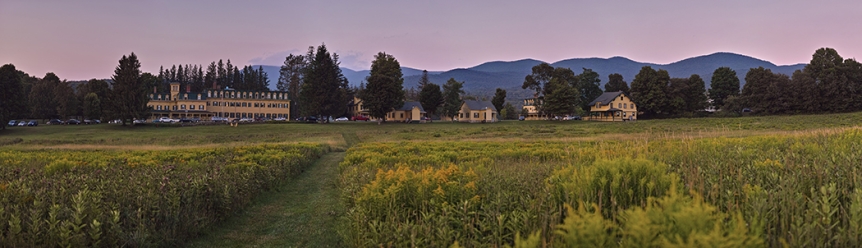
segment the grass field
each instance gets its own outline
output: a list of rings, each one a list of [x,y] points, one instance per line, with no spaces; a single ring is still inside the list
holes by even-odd
[[[15,127],[0,132],[0,149],[11,162],[16,154],[124,154],[130,151],[156,154],[173,151],[242,150],[263,145],[319,144],[334,152],[347,151],[337,170],[329,154],[304,175],[284,174],[293,179],[263,188],[279,189],[230,211],[217,211],[237,218],[215,219],[212,231],[200,230],[204,235],[193,244],[201,247],[254,245],[247,240],[263,240],[254,246],[441,246],[458,245],[474,247],[513,245],[600,246],[722,244],[737,246],[859,246],[862,233],[862,164],[862,113],[820,115],[648,120],[626,123],[606,123],[575,121],[508,121],[486,124],[443,123],[417,124],[354,122],[323,124],[294,123],[180,127],[152,125],[129,127],[114,125]],[[0,183],[0,199],[7,204],[34,204],[8,190],[29,183],[7,176]],[[18,220],[18,228],[3,221],[3,237],[26,237],[27,220]],[[23,166],[37,172],[54,168],[49,162],[3,163],[8,171]],[[67,177],[86,176],[75,156],[67,156],[72,163],[63,169]],[[184,162],[162,157],[146,160],[149,167],[184,166]],[[149,242],[156,245],[177,244],[171,233],[156,233],[167,240]],[[338,179],[337,187],[323,192],[313,183],[327,184],[328,179]],[[339,205],[320,198],[321,194],[332,196],[332,190],[340,191]],[[280,163],[272,159],[246,161],[267,168]],[[93,246],[93,234],[68,240]],[[48,206],[30,215],[50,219]],[[309,231],[308,222],[319,226],[328,233]],[[58,218],[74,219],[74,209]],[[0,216],[13,216],[6,205]],[[18,245],[35,241],[21,238]],[[272,185],[262,177],[259,185]],[[314,209],[316,202],[328,206]],[[123,166],[119,161],[106,166]]]

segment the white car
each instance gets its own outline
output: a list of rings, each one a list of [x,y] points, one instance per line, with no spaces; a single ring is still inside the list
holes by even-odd
[[[288,120],[284,117],[278,117],[273,120],[275,121],[284,121]]]
[[[344,121],[348,121],[350,120],[346,117],[340,117],[334,120],[335,121],[339,122]]]
[[[254,119],[250,118],[242,118],[238,121],[241,122],[254,122]]]
[[[176,119],[172,119],[168,117],[161,117],[158,121],[161,123],[175,123],[180,121]]]

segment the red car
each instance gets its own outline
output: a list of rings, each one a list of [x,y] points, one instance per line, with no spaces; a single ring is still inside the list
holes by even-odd
[[[360,115],[355,116],[351,117],[351,120],[354,121],[368,121],[369,119],[368,117]]]

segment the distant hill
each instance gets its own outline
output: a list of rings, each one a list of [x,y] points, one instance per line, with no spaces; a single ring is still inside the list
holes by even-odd
[[[600,58],[578,58],[564,60],[552,63],[551,66],[571,68],[576,74],[582,73],[582,67],[591,69],[600,75],[602,87],[606,83],[609,74],[616,73],[623,75],[625,81],[630,83],[643,66],[651,66],[654,70],[663,69],[668,71],[672,77],[682,77],[686,78],[693,74],[698,74],[703,78],[708,89],[713,71],[720,67],[729,67],[735,71],[743,84],[745,75],[750,68],[764,67],[778,73],[790,75],[796,70],[804,68],[805,64],[787,65],[779,66],[770,62],[743,55],[731,53],[716,53],[708,55],[695,57],[668,64],[659,64],[634,61],[624,57]],[[507,89],[510,94],[509,100],[515,100],[528,97],[530,92],[520,88],[525,76],[531,73],[531,68],[543,62],[532,58],[508,62],[504,61],[487,62],[473,67],[455,69],[443,72],[429,72],[429,79],[436,84],[443,84],[450,78],[465,82],[465,90],[469,93],[482,96],[491,96],[495,88]],[[406,88],[415,87],[418,83],[422,70],[402,66],[402,71]],[[352,85],[357,85],[369,75],[369,70],[354,71],[343,67],[342,72]],[[275,89],[278,77],[278,66],[264,66],[264,70],[268,73],[270,80],[270,88]]]

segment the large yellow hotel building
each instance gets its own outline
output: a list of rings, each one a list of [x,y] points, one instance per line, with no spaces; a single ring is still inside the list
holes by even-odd
[[[180,83],[171,83],[170,93],[155,93],[149,94],[149,101],[147,106],[152,108],[152,119],[158,119],[162,117],[177,118],[199,118],[203,120],[210,120],[214,117],[233,118],[275,118],[282,117],[288,119],[291,105],[286,92],[245,91],[225,90],[207,90],[203,92],[189,92],[188,87],[185,92],[180,92]]]

